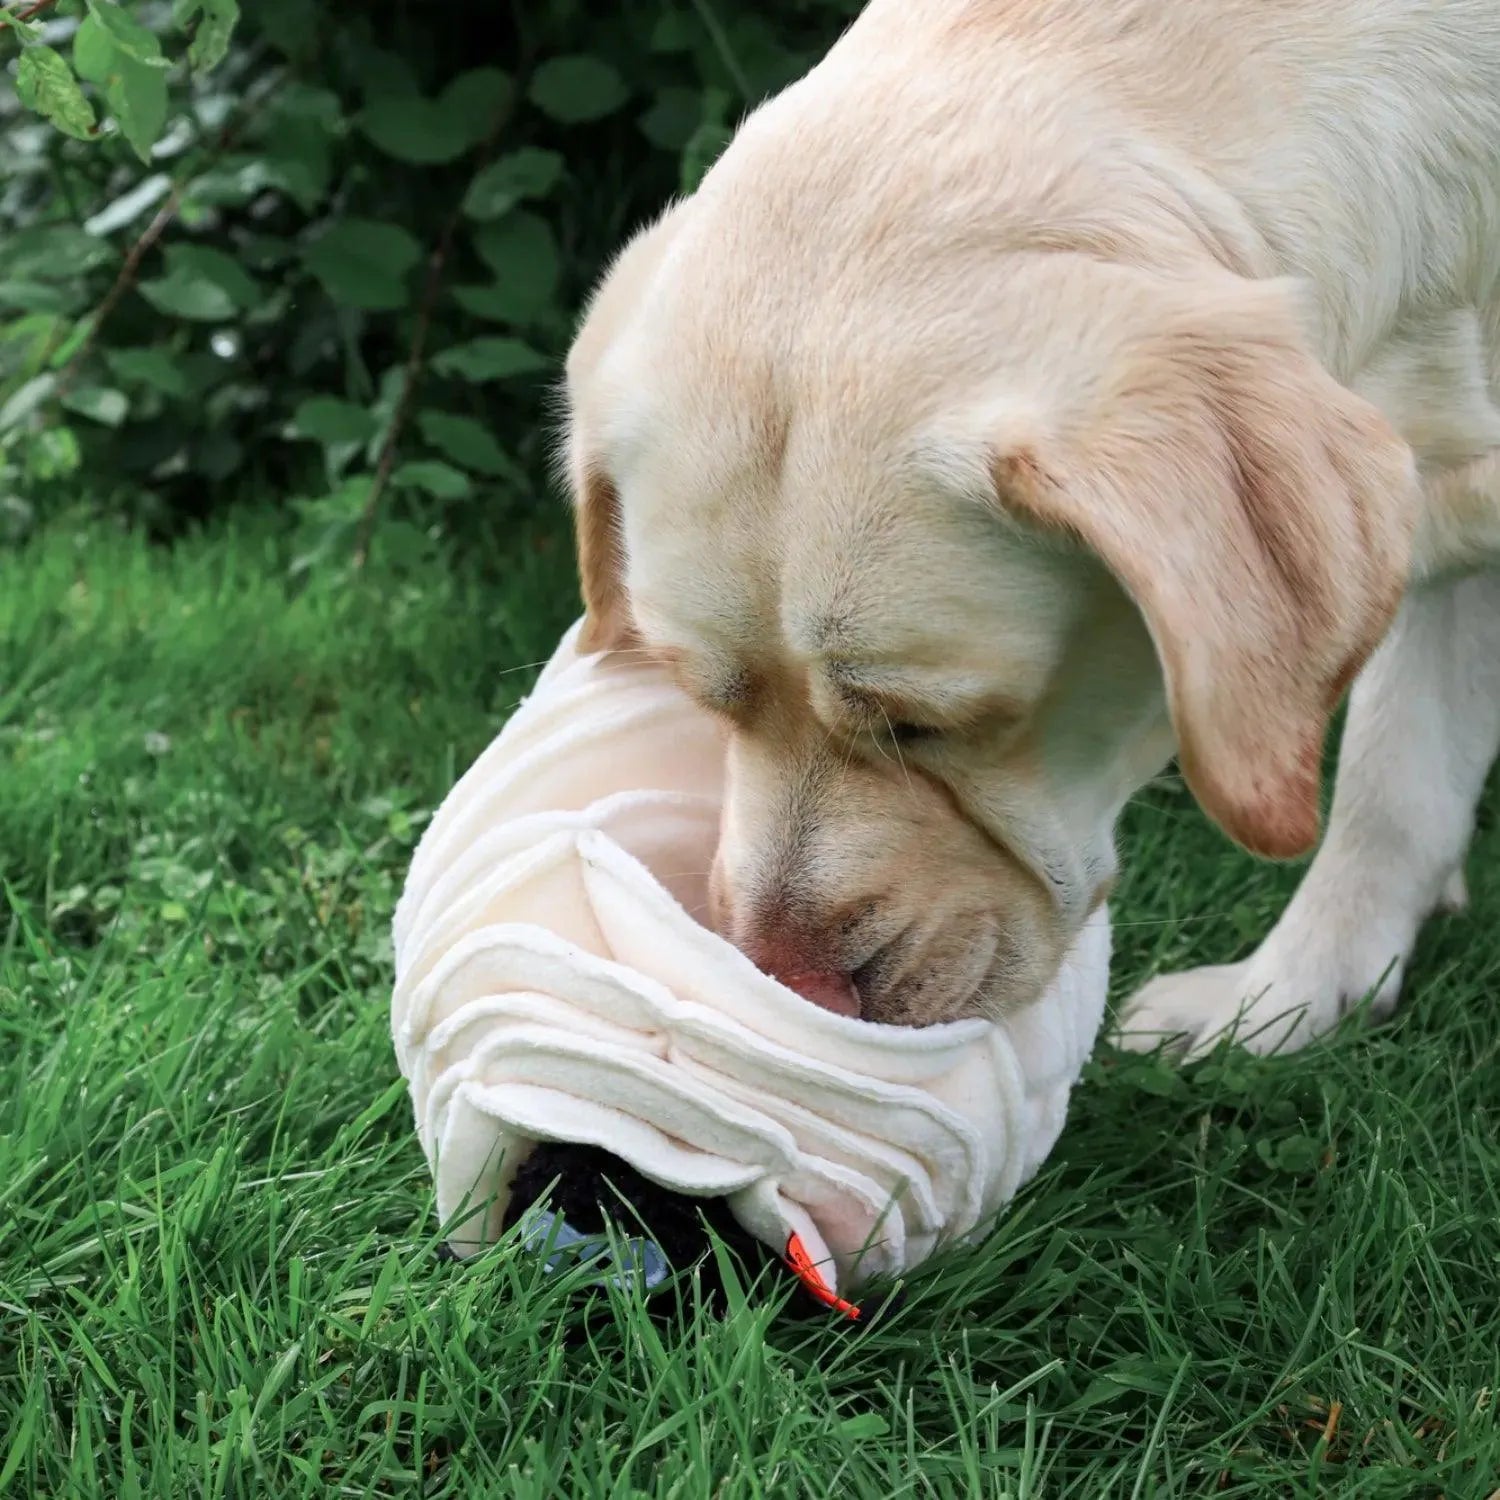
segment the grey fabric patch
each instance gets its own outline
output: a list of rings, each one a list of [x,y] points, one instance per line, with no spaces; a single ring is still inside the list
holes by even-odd
[[[605,1233],[586,1234],[577,1230],[555,1211],[541,1210],[526,1216],[520,1238],[529,1251],[546,1254],[545,1268],[549,1273],[585,1264],[597,1265],[597,1275],[586,1279],[596,1284],[609,1283],[622,1288],[633,1285],[648,1293],[664,1282],[670,1274],[670,1267],[660,1247],[646,1237],[617,1237],[614,1241]]]

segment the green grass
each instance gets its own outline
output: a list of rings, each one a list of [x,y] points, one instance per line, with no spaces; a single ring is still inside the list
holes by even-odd
[[[387,1041],[387,922],[420,821],[512,703],[570,613],[566,548],[526,533],[479,569],[432,559],[292,588],[281,541],[253,528],[160,550],[94,529],[60,529],[0,559],[0,851],[8,905],[0,970],[0,1493],[44,1495],[991,1496],[1488,1496],[1500,1482],[1500,832],[1488,821],[1473,857],[1474,912],[1429,931],[1397,1021],[1278,1061],[1223,1054],[1182,1075],[1155,1060],[1099,1055],[1053,1162],[978,1252],[944,1258],[916,1277],[901,1311],[858,1337],[785,1312],[785,1286],[760,1282],[719,1322],[682,1289],[682,1309],[658,1324],[617,1296],[592,1314],[505,1245],[463,1268],[438,1263],[428,1181]],[[1235,955],[1267,927],[1296,875],[1240,858],[1170,785],[1131,812],[1115,993],[1154,966]]]

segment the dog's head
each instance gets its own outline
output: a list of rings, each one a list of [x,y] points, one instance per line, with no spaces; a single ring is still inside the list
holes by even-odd
[[[901,222],[820,241],[803,223],[729,192],[684,205],[628,248],[597,299],[570,359],[570,457],[590,644],[650,649],[673,663],[684,688],[723,720],[728,742],[729,790],[713,887],[720,926],[764,967],[828,1007],[914,1025],[1026,1003],[1043,992],[1079,926],[1114,878],[1113,825],[1124,801],[1176,753],[1198,802],[1236,841],[1266,856],[1295,856],[1317,838],[1320,752],[1337,699],[1390,621],[1406,572],[1414,480],[1410,454],[1378,415],[1326,374],[1302,341],[1287,288],[1208,271],[1177,278],[1066,248],[1004,250],[903,233]]]

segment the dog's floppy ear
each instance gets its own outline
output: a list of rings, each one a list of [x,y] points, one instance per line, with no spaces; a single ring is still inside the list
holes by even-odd
[[[639,643],[625,585],[618,494],[607,476],[585,463],[577,482],[575,508],[575,538],[585,616],[578,647],[584,653],[631,648]]]
[[[576,544],[586,617],[579,645],[585,651],[625,649],[638,643],[625,585],[619,497],[614,484],[592,451],[585,429],[608,403],[608,392],[599,390],[599,368],[614,343],[628,327],[674,235],[684,206],[678,203],[628,241],[598,286],[575,338],[566,363],[569,428],[566,450],[567,475],[574,499]]]
[[[1375,409],[1334,380],[1303,345],[1280,285],[1237,282],[1179,305],[1149,337],[1131,345],[1096,421],[1074,436],[1002,439],[993,465],[1000,499],[1024,516],[1077,536],[1110,568],[1141,610],[1160,657],[1184,775],[1202,806],[1230,836],[1255,853],[1284,858],[1307,851],[1319,836],[1320,757],[1336,703],[1388,626],[1405,585],[1416,506],[1416,476],[1410,452]]]

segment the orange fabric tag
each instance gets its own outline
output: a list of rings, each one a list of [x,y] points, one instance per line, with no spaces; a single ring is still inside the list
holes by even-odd
[[[808,1292],[824,1305],[853,1320],[859,1320],[862,1315],[860,1308],[837,1295],[824,1278],[811,1258],[799,1236],[794,1233],[789,1236],[785,1252],[786,1262]]]

